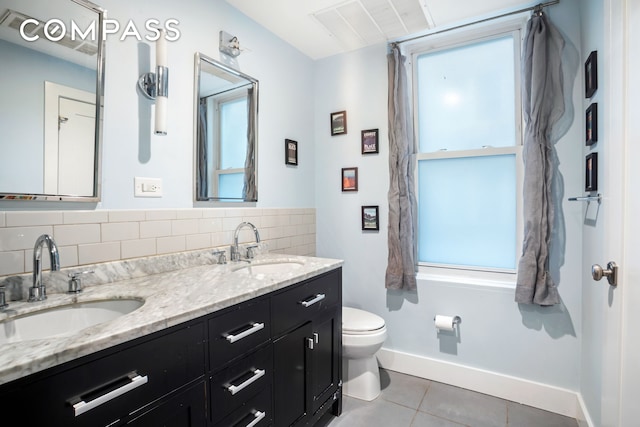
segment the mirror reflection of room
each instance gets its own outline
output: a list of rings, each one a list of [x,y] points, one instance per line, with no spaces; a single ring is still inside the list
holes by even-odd
[[[0,141],[0,193],[19,195],[75,196],[95,200],[98,196],[98,167],[96,162],[100,155],[95,121],[100,119],[101,109],[96,108],[96,101],[100,96],[96,91],[102,68],[100,37],[72,38],[68,30],[62,38],[46,35],[57,31],[51,26],[47,34],[43,28],[51,19],[61,19],[69,29],[72,21],[83,30],[96,24],[100,11],[92,6],[71,2],[26,2],[15,0],[0,0],[0,55],[3,59],[3,77],[0,81],[0,91],[4,94],[0,99],[0,127],[3,131],[3,137]],[[96,26],[96,35],[102,31]]]

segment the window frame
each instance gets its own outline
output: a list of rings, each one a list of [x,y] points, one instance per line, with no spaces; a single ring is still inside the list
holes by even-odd
[[[220,179],[221,175],[243,173],[245,173],[246,168],[233,168],[221,169],[222,149],[222,122],[221,118],[222,110],[221,105],[235,101],[243,98],[248,100],[248,96],[246,92],[242,90],[233,90],[220,95],[212,97],[211,104],[213,111],[213,115],[212,119],[215,127],[218,131],[212,135],[212,147],[216,147],[215,156],[212,160],[213,164],[212,172],[213,176],[212,180],[214,195],[220,198]],[[227,201],[232,199],[223,199]]]
[[[522,14],[485,25],[480,25],[443,34],[435,34],[413,43],[407,47],[408,67],[411,71],[409,88],[412,99],[414,133],[418,147],[419,125],[417,83],[417,57],[423,54],[443,51],[511,35],[514,41],[514,76],[515,146],[501,147],[487,147],[465,150],[416,153],[414,167],[416,171],[420,160],[427,160],[504,155],[515,155],[516,169],[516,248],[514,269],[506,269],[465,265],[445,264],[416,261],[419,277],[424,278],[457,282],[511,287],[515,286],[518,260],[520,256],[524,235],[524,225],[522,219],[522,211],[523,207],[522,192],[524,177],[523,151],[524,131],[524,119],[522,111],[521,82],[521,55],[526,23],[528,15]],[[419,174],[415,173],[415,188],[419,189]],[[415,200],[419,200],[419,190]]]

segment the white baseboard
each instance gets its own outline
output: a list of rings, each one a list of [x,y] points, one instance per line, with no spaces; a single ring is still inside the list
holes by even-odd
[[[377,354],[379,364],[383,368],[475,391],[578,419],[585,421],[592,426],[581,398],[577,392],[498,373],[425,357],[382,348]]]

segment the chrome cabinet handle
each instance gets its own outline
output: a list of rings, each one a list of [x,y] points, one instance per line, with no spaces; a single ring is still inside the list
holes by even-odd
[[[76,417],[87,412],[124,394],[147,383],[149,377],[136,374],[135,376],[130,378],[131,382],[120,387],[96,398],[88,402],[83,400],[72,405],[73,406]]]
[[[263,411],[256,411],[254,414],[254,420],[249,423],[246,427],[253,427],[259,423],[266,415],[267,414]]]
[[[308,300],[304,300],[299,303],[305,307],[309,307],[324,299],[325,299],[326,295],[324,294],[317,294],[313,299],[306,301]]]
[[[232,384],[224,386],[232,395],[234,395],[242,390],[265,375],[266,371],[258,369],[253,370],[254,375],[242,383],[236,386]]]
[[[248,329],[236,335],[226,335],[226,339],[230,342],[228,343],[234,343],[264,328],[264,323],[253,323],[251,328]]]

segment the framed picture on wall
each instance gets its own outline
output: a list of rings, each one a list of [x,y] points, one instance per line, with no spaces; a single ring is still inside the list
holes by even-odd
[[[362,230],[379,230],[379,206],[362,206],[361,211]]]
[[[285,139],[285,165],[293,165],[298,166],[298,142],[290,139]]]
[[[586,140],[586,145],[590,146],[598,141],[598,131],[597,120],[598,114],[597,103],[593,103],[587,108],[586,113],[585,122],[586,126],[585,130]]]
[[[347,133],[347,115],[346,111],[335,112],[330,114],[331,126],[331,134],[332,136],[336,135],[345,134]]]
[[[592,51],[589,56],[584,66],[585,70],[585,94],[586,98],[591,98],[597,89],[598,87],[597,59],[597,51]]]
[[[594,192],[598,190],[598,158],[597,153],[592,153],[586,156],[585,167],[585,192]]]
[[[342,192],[353,191],[358,191],[358,167],[350,167],[348,168],[342,168],[341,180],[342,182]]]
[[[361,150],[362,154],[370,154],[379,153],[378,142],[378,129],[371,129],[367,130],[361,130]]]

